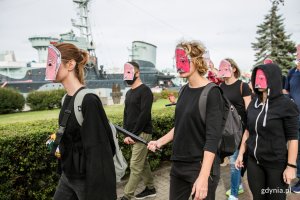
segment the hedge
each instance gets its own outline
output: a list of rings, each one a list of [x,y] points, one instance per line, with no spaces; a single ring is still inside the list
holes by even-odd
[[[46,110],[56,108],[60,108],[61,106],[61,100],[64,95],[67,92],[63,89],[56,89],[58,90],[40,91],[34,91],[29,93],[26,99],[27,106],[28,105],[31,109],[32,110]]]
[[[25,99],[22,94],[10,88],[0,88],[0,114],[13,113],[11,112],[21,111],[23,108],[25,104]]]
[[[12,199],[19,200],[29,199],[32,200],[37,199],[42,200],[47,199],[51,199],[57,186],[59,177],[56,172],[57,166],[57,161],[54,159],[49,157],[45,144],[47,137],[57,129],[57,120],[48,120],[46,121],[38,121],[30,123],[17,123],[9,125],[0,125],[0,200],[7,200]],[[166,108],[162,111],[153,113],[153,127],[154,129],[153,138],[156,139],[168,132],[173,126],[174,108]],[[169,160],[171,152],[170,144],[165,147],[161,153],[150,153],[149,158],[150,164],[152,169],[156,169],[162,160]],[[131,152],[130,146],[123,143],[123,136],[119,136],[119,143],[124,155],[129,163]],[[120,125],[122,124],[122,116],[113,116],[108,114],[109,119],[114,123]]]

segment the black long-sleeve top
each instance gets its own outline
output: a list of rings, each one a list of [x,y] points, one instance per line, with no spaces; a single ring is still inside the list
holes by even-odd
[[[92,94],[86,94],[83,100],[82,111],[84,120],[81,127],[77,121],[73,109],[68,121],[66,129],[59,146],[61,154],[61,163],[62,171],[69,179],[84,179],[86,186],[86,199],[91,200],[107,200],[116,199],[116,178],[113,160],[113,155],[114,147],[111,146],[112,135],[104,109],[99,98]],[[70,108],[74,108],[74,101],[71,96],[67,95],[59,115],[59,123],[61,123],[64,111],[70,102],[72,102]]]
[[[143,84],[141,84],[141,85],[134,89],[130,89],[126,94],[125,103],[123,123],[123,127],[127,130],[137,135],[138,135],[143,132],[150,134],[152,134],[152,130],[151,111],[153,100],[153,95],[150,89],[150,88]]]
[[[173,152],[170,160],[176,161],[193,162],[198,162],[202,160],[204,151],[208,151],[213,153],[217,153],[218,144],[221,137],[221,133],[223,117],[223,101],[220,92],[218,88],[214,88],[209,92],[207,100],[207,104],[205,124],[201,120],[198,102],[199,102],[199,98],[204,88],[205,87],[195,88],[191,88],[187,85],[185,89],[181,93],[181,95],[177,103],[175,113],[175,126],[173,142]]]

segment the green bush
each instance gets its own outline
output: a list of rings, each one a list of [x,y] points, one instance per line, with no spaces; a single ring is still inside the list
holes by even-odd
[[[56,89],[58,90],[40,91],[34,91],[29,93],[26,99],[27,104],[31,109],[32,110],[46,110],[56,108],[60,108],[61,106],[61,100],[64,94],[66,93],[64,89]]]
[[[153,102],[155,102],[159,99],[161,98],[161,93],[153,93]]]
[[[21,111],[23,108],[25,103],[25,99],[22,94],[12,89],[8,88],[0,88],[0,114],[13,113],[11,112]]]
[[[0,125],[0,199],[6,200],[11,199],[19,200],[28,199],[34,200],[35,199],[51,199],[57,186],[59,177],[56,173],[57,163],[55,159],[49,157],[45,144],[47,137],[57,129],[57,120],[48,120],[44,121],[38,121],[30,123],[17,123],[10,125]],[[168,108],[163,109],[162,111],[153,112],[153,139],[157,139],[168,132],[173,126],[174,108]],[[170,144],[164,148],[162,152],[156,153],[149,153],[149,160],[152,169],[156,169],[162,160],[169,160],[171,153]],[[124,136],[120,135],[119,139],[119,143],[123,153],[129,163],[131,152],[131,146],[123,143]],[[109,119],[115,124],[122,125],[122,116],[118,115],[112,115],[108,114]]]

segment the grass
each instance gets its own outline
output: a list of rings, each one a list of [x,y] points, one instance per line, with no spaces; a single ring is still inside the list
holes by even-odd
[[[39,120],[54,119],[58,119],[59,109],[53,109],[55,110],[37,111],[32,111],[19,113],[9,114],[4,114],[0,115],[0,124],[10,124],[20,122],[27,122]],[[123,116],[124,105],[112,105],[110,106],[105,106],[104,108],[108,116],[115,115],[119,115]],[[161,99],[153,103],[152,110],[153,111],[160,110],[165,108],[165,104],[169,104],[169,101],[165,99]]]

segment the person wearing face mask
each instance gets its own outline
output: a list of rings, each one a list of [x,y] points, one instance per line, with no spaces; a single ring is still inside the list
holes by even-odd
[[[127,62],[124,66],[124,79],[129,86],[131,87],[126,94],[125,100],[125,104],[123,122],[123,128],[139,136],[147,141],[150,141],[152,137],[152,126],[151,111],[153,100],[153,95],[150,88],[144,84],[142,82],[140,78],[140,70],[139,65],[135,62]],[[127,144],[132,144],[132,152],[130,160],[130,176],[128,182],[125,187],[124,191],[124,195],[120,200],[126,200],[130,199],[134,197],[134,193],[141,179],[142,179],[146,187],[141,193],[136,195],[134,199],[143,199],[148,197],[152,197],[156,196],[156,192],[153,181],[153,177],[147,157],[148,151],[147,146],[139,142],[135,142],[132,138],[126,137],[123,142]]]
[[[244,153],[247,147],[249,153],[247,169],[248,173],[248,182],[254,200],[261,200],[286,199],[286,193],[289,192],[288,187],[291,182],[291,180],[295,178],[297,165],[296,163],[298,147],[298,117],[299,113],[296,104],[290,99],[283,96],[282,89],[282,81],[281,71],[278,65],[272,63],[258,66],[253,69],[251,80],[252,85],[256,94],[255,98],[250,103],[247,112],[247,129],[243,137],[235,167],[240,169],[244,165],[243,160]]]
[[[115,153],[115,148],[111,129],[100,99],[95,94],[87,94],[82,101],[82,114],[84,119],[81,126],[79,125],[74,112],[74,100],[79,91],[85,87],[84,82],[84,67],[88,60],[89,56],[87,52],[78,48],[74,45],[69,43],[61,43],[48,47],[48,56],[46,70],[46,80],[61,83],[66,90],[67,94],[59,114],[59,120],[60,130],[65,129],[61,135],[56,134],[56,138],[60,138],[57,142],[59,145],[59,149],[61,156],[59,160],[61,164],[61,175],[54,196],[53,200],[112,200],[117,198],[116,189],[116,178],[113,157]]]
[[[243,130],[245,130],[245,124],[247,123],[246,110],[251,100],[251,91],[248,84],[238,79],[241,73],[238,66],[234,60],[230,58],[225,58],[227,59],[222,60],[219,67],[218,77],[223,78],[225,82],[220,84],[220,88],[222,89],[224,94],[236,109],[241,118],[243,126]],[[230,158],[231,185],[231,189],[225,193],[229,196],[228,200],[238,200],[238,194],[244,193],[243,187],[241,181],[241,175],[243,175],[240,170],[235,169],[235,162],[238,155],[238,149]]]
[[[224,103],[222,98],[220,89],[216,86],[211,89],[207,96],[206,113],[206,117],[205,122],[202,122],[198,105],[200,96],[206,86],[211,83],[205,76],[208,69],[204,56],[205,48],[202,43],[195,41],[180,42],[175,48],[176,66],[177,70],[181,78],[188,78],[188,83],[182,89],[176,105],[174,127],[167,134],[155,141],[148,142],[148,150],[155,151],[169,142],[173,141],[171,158],[172,164],[170,175],[170,200],[188,200],[191,195],[193,199],[198,200],[202,199],[211,200],[215,199],[215,193],[220,177],[220,159],[217,155],[218,145],[221,138],[222,127],[224,112]]]

